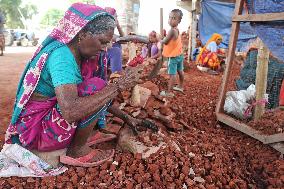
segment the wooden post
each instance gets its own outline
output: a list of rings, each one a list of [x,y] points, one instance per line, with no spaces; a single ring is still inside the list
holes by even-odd
[[[160,8],[160,34],[162,38],[164,37],[163,26],[163,8]]]
[[[191,22],[192,22],[191,20],[190,22],[190,26],[188,30],[189,37],[188,50],[188,58],[189,62],[191,60],[192,48],[192,44],[191,46],[192,42],[192,33]],[[192,18],[192,15],[190,14],[189,13],[190,21]]]
[[[264,99],[266,93],[267,83],[268,66],[269,56],[269,49],[264,45],[262,41],[261,40],[258,52],[257,62],[256,75],[256,100],[257,102],[263,99]],[[265,104],[261,103],[257,103],[254,114],[254,120],[261,118],[265,111]]]
[[[235,54],[236,45],[237,43],[240,26],[240,22],[233,22],[232,25],[230,39],[229,43],[228,56],[226,63],[226,68],[222,81],[220,94],[218,102],[216,108],[216,112],[217,114],[223,112],[223,110],[225,99],[226,91],[227,93],[228,82],[231,74],[233,62]],[[244,0],[236,0],[235,12],[234,15],[240,15],[242,12],[243,8]]]
[[[196,38],[197,22],[196,6],[197,1],[196,0],[192,0],[192,20],[191,24],[192,22],[191,29],[191,43],[190,54],[189,54],[191,58],[191,60],[193,59],[192,52],[196,45]]]

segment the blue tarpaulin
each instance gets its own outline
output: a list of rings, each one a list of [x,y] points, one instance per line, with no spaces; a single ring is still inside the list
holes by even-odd
[[[199,31],[201,40],[204,45],[209,38],[210,38],[213,33],[218,33],[223,35],[223,47],[228,47],[229,39],[231,31],[231,26],[232,24],[231,19],[234,13],[235,3],[220,2],[216,0],[201,0],[202,13],[199,22]],[[275,57],[276,57],[280,60],[284,61],[284,21],[274,21],[276,22],[246,23],[241,23],[238,41],[237,46],[237,50],[244,51],[248,41],[255,38],[257,36],[265,43]],[[247,0],[249,11],[249,13],[255,14],[284,12],[284,0]]]
[[[283,61],[284,61],[284,21],[274,21],[276,22],[271,22],[255,23],[251,25],[254,29],[256,34],[266,45],[270,50],[274,56]],[[248,2],[249,12],[254,14],[267,13],[273,13],[284,12],[284,0],[249,0]]]
[[[228,47],[229,39],[231,32],[232,21],[231,20],[234,13],[235,3],[220,2],[215,0],[205,0],[201,1],[202,13],[199,20],[199,27],[200,39],[204,45],[214,32],[223,35],[223,47]],[[256,38],[254,30],[249,23],[241,23],[238,42],[237,46],[237,50],[242,51],[246,46],[248,41]]]

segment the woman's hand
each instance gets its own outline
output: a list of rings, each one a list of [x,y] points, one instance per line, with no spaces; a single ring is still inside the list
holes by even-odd
[[[122,91],[133,87],[137,84],[139,79],[139,75],[138,70],[134,68],[135,69],[127,69],[123,76],[122,76],[115,82],[118,88],[118,90]]]

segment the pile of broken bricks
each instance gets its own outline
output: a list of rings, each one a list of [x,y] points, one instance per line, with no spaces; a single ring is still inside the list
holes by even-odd
[[[148,158],[150,155],[167,146],[173,146],[179,150],[178,144],[168,138],[168,131],[179,131],[183,129],[183,126],[187,127],[187,123],[176,123],[175,119],[176,115],[171,109],[169,105],[169,101],[165,98],[159,95],[160,89],[165,88],[168,77],[166,73],[166,69],[162,68],[159,73],[159,80],[154,78],[152,82],[148,80],[148,76],[156,63],[156,60],[146,60],[137,69],[141,70],[140,74],[141,74],[138,84],[129,91],[123,91],[114,101],[114,105],[129,115],[138,119],[148,120],[154,123],[158,126],[159,130],[156,134],[150,130],[145,129],[139,132],[138,136],[135,136],[132,130],[128,127],[123,127],[124,124],[122,120],[110,114],[107,117],[107,131],[118,135],[118,144],[119,148],[125,151],[128,151],[134,154],[141,154],[143,159]],[[120,75],[112,74],[110,78],[115,80]]]

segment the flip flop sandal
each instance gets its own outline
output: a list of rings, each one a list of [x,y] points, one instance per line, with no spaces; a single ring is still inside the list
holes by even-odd
[[[178,91],[183,93],[183,89],[179,87],[175,86],[174,88],[173,86],[173,90]]]
[[[113,134],[108,134],[104,133],[97,131],[99,132],[97,132],[93,135],[89,137],[86,144],[87,146],[91,146],[97,144],[105,142],[110,141],[116,138],[117,136]]]
[[[98,151],[98,149],[94,149],[96,150],[93,150],[88,154],[84,156],[78,158],[74,158],[67,156],[60,156],[60,162],[64,164],[73,166],[88,167],[92,167],[100,165],[109,160],[112,158],[113,158],[115,150],[111,150],[112,152],[110,156],[102,160],[101,160],[94,162],[88,162],[90,161],[95,157]]]
[[[169,97],[174,97],[174,94],[172,93],[168,93],[165,91],[161,91],[160,96]]]
[[[207,73],[211,75],[219,75],[219,73],[218,72],[213,70],[209,70]]]

